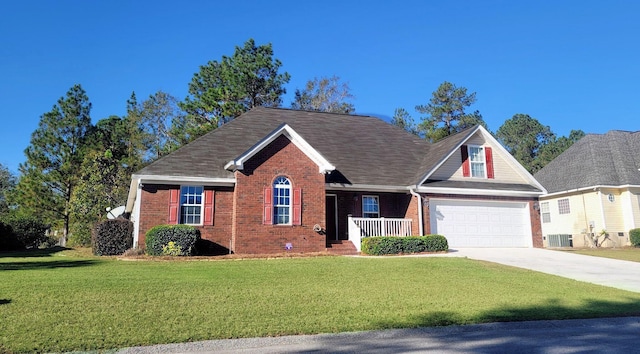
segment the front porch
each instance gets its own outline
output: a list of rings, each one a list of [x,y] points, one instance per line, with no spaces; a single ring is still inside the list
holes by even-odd
[[[387,218],[383,217],[379,218],[365,218],[348,216],[347,220],[348,228],[348,240],[352,242],[359,253],[361,250],[361,239],[367,237],[376,237],[393,236],[404,237],[412,235],[412,219],[402,218]]]

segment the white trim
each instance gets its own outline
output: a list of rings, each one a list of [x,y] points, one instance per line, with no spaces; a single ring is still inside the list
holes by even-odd
[[[606,230],[606,221],[602,197],[603,195],[602,191],[599,188],[597,192],[597,193],[599,201],[601,214],[602,222],[602,226],[601,230]],[[595,230],[592,231],[595,232]]]
[[[374,218],[379,218],[381,217],[380,204],[380,200],[378,195],[362,195],[361,197],[361,201],[362,217],[365,218],[371,218],[366,216],[365,215],[365,211],[364,206],[365,208],[364,202],[365,198],[373,198],[377,201],[376,203],[378,208],[377,217]],[[370,211],[369,214],[373,214]]]
[[[132,179],[132,184],[134,187],[136,197],[133,203],[132,209],[133,213],[132,212],[131,218],[133,218],[134,226],[134,232],[133,236],[134,238],[133,243],[133,247],[139,247],[138,243],[139,239],[139,233],[141,205],[141,188],[138,188],[139,183],[139,179]],[[135,181],[135,186],[134,184]]]
[[[179,225],[204,226],[204,218],[205,190],[203,185],[182,184],[184,185],[180,185],[179,192],[178,211],[177,220],[177,224]],[[200,223],[181,223],[182,209],[183,205],[192,206],[196,206],[199,204],[182,204],[182,187],[193,187],[197,188],[199,187],[203,189],[200,195],[201,200],[200,207]]]
[[[340,190],[353,191],[376,192],[408,192],[412,186],[392,186],[380,185],[358,184],[352,184],[330,183],[325,183],[325,190]]]
[[[640,185],[633,185],[628,184],[624,185],[617,186],[609,185],[597,185],[573,189],[550,193],[547,193],[541,196],[541,198],[549,198],[559,196],[565,194],[575,193],[590,190],[596,191],[601,188],[610,189],[623,189],[636,188],[640,188]]]
[[[482,179],[488,179],[488,170],[487,166],[486,147],[481,145],[471,144],[467,144],[467,150],[469,161],[469,178]],[[476,148],[481,149],[482,153],[482,159],[483,171],[484,177],[473,176],[473,164],[478,164],[481,162],[472,161],[470,148]]]
[[[424,236],[424,232],[423,213],[423,202],[422,197],[420,194],[416,193],[415,189],[409,189],[410,193],[417,198],[418,208],[418,212],[419,232],[419,236]]]
[[[149,183],[160,184],[164,183],[169,184],[197,184],[205,186],[234,186],[236,182],[236,178],[203,177],[181,176],[157,175],[133,175],[133,177],[141,180],[141,183]]]
[[[319,173],[326,173],[335,170],[335,166],[328,161],[293,129],[287,124],[282,124],[249,149],[236,158],[228,162],[224,167],[227,170],[244,170],[244,163],[267,146],[281,135],[285,136],[293,143],[308,157],[319,167]]]
[[[479,125],[469,133],[466,138],[461,141],[443,158],[440,161],[435,167],[428,171],[426,173],[416,186],[419,187],[448,160],[455,152],[459,151],[461,146],[465,144],[473,135],[479,131],[483,136],[486,141],[488,141],[488,146],[499,149],[503,157],[505,157],[508,163],[513,167],[532,185],[533,185],[545,193],[548,191],[514,158],[484,127]]]
[[[420,186],[415,190],[420,193],[444,194],[463,195],[471,195],[494,196],[519,197],[537,197],[541,196],[544,192],[533,192],[521,191],[505,190],[483,189],[474,189],[452,188],[426,187]]]

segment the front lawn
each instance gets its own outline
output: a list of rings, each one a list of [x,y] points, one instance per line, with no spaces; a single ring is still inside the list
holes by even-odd
[[[376,258],[332,257],[234,260],[160,260],[124,261],[80,255],[72,250],[36,256],[0,256],[0,352],[40,352],[105,349],[152,344],[226,338],[304,334],[521,320],[583,318],[605,316],[640,315],[640,294],[570,280],[545,274],[461,258],[380,257]]]
[[[638,262],[640,262],[640,248],[630,247],[623,247],[621,248],[594,248],[569,250],[565,250],[565,251],[579,254],[609,258]]]

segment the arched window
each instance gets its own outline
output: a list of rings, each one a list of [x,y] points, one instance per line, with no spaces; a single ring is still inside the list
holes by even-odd
[[[291,224],[291,195],[292,197],[291,188],[291,183],[287,177],[279,176],[275,180],[273,184],[273,224]]]
[[[264,194],[264,205],[263,224],[268,225],[276,224],[285,225],[302,225],[302,192],[301,188],[293,188],[291,180],[283,176],[277,176],[271,186],[265,187]]]

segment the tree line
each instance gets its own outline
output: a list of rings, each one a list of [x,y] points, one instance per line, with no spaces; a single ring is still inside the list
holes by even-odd
[[[81,85],[75,85],[47,112],[42,115],[38,126],[32,134],[30,144],[25,151],[26,161],[19,166],[19,177],[14,176],[6,167],[0,165],[0,222],[10,223],[14,219],[35,217],[58,231],[63,246],[69,238],[70,245],[90,245],[92,225],[106,217],[106,208],[126,204],[131,175],[146,165],[197,138],[225,124],[254,107],[280,107],[291,75],[281,70],[282,64],[274,55],[271,44],[258,45],[250,38],[244,45],[235,47],[233,55],[210,61],[199,68],[188,85],[188,93],[183,101],[160,90],[140,102],[133,92],[126,103],[126,114],[122,116],[111,115],[92,124],[90,99]],[[475,93],[467,93],[467,89],[444,81],[433,94],[428,104],[415,106],[416,111],[423,115],[418,123],[402,108],[397,109],[391,123],[433,142],[477,124],[486,125],[479,111],[465,112],[476,100]],[[550,129],[527,115],[518,114],[505,122],[495,134],[501,143],[531,172],[538,170],[585,133],[573,130],[570,136],[557,138]],[[355,110],[349,86],[337,76],[312,78],[302,89],[296,89],[291,109],[352,114]]]

